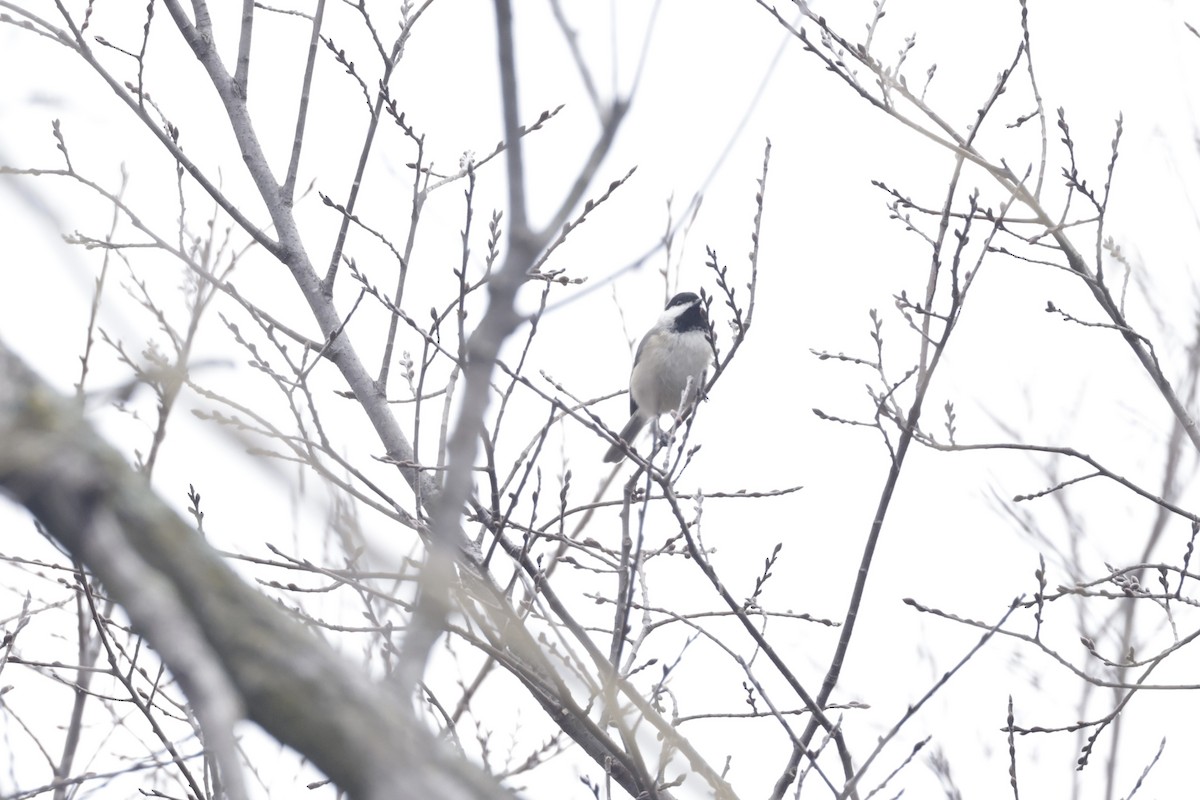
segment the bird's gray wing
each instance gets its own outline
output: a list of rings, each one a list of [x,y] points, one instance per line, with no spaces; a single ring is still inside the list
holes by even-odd
[[[631,385],[632,383],[632,372],[637,366],[649,342],[655,339],[661,338],[664,334],[662,331],[655,330],[651,330],[641,340],[635,353],[634,361],[631,370]],[[631,390],[630,395],[630,414],[636,413],[638,407]]]

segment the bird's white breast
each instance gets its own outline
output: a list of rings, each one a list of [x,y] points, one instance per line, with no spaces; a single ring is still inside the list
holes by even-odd
[[[711,360],[711,350],[703,331],[689,331],[678,335],[672,335],[661,332],[652,333],[653,340],[645,343],[642,358],[633,370],[630,389],[639,411],[648,417],[678,410],[682,394],[691,378],[690,394],[685,402],[690,402],[699,390],[701,379]]]

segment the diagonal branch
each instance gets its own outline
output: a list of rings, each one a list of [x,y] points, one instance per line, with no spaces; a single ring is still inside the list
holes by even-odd
[[[152,491],[80,416],[75,404],[52,389],[0,342],[0,481],[4,492],[31,511],[62,546],[92,569],[182,681],[196,668],[196,647],[208,646],[224,675],[210,675],[211,685],[222,686],[225,679],[237,692],[248,716],[279,740],[303,753],[356,800],[395,798],[503,798],[509,796],[491,780],[439,742],[415,720],[410,705],[391,688],[371,682],[324,643],[239,578],[216,552]],[[196,625],[204,644],[152,619],[145,583],[150,580],[185,611],[180,624]],[[117,553],[137,553],[145,566],[130,576],[127,563]]]

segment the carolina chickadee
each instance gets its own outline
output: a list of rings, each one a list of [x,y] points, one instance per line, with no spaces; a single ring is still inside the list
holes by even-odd
[[[704,386],[704,374],[712,359],[711,332],[704,305],[695,293],[683,292],[672,297],[658,321],[645,335],[637,348],[630,378],[630,399],[631,417],[620,433],[620,439],[630,445],[647,421],[656,421],[661,414],[689,408]],[[620,462],[627,451],[617,442],[606,453],[604,461],[610,463]]]

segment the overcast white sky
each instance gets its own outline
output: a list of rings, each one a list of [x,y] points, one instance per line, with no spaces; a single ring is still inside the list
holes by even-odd
[[[777,541],[784,555],[764,602],[840,620],[888,464],[877,434],[817,420],[813,406],[846,418],[870,415],[863,370],[812,357],[810,348],[871,357],[868,309],[880,308],[894,375],[907,368],[916,343],[893,308],[895,294],[922,295],[929,259],[927,248],[888,216],[877,179],[928,206],[939,206],[954,158],[871,108],[797,46],[783,32],[753,1],[667,0],[658,14],[634,106],[593,192],[637,166],[635,176],[558,252],[554,265],[595,285],[654,246],[665,224],[667,198],[680,210],[703,188],[705,200],[686,242],[679,288],[713,287],[702,266],[706,244],[736,273],[744,273],[765,138],[774,143],[763,224],[759,306],[747,347],[704,407],[694,435],[705,444],[689,483],[710,491],[804,485],[802,493],[756,506],[710,504],[705,536],[725,581],[744,593]],[[1066,107],[1081,173],[1102,186],[1117,114],[1124,114],[1124,132],[1107,229],[1136,266],[1127,306],[1175,378],[1196,314],[1197,95],[1200,42],[1182,23],[1200,23],[1196,5],[1164,1],[1029,0],[1033,55],[1051,127],[1047,196],[1060,196],[1065,157],[1053,110]],[[861,745],[887,729],[978,636],[917,613],[900,602],[903,596],[978,619],[997,620],[1013,595],[1033,592],[1038,548],[1003,511],[1010,498],[1047,487],[1040,462],[1019,454],[918,454],[900,484],[836,700],[866,702],[874,708],[855,733]],[[948,398],[957,406],[960,441],[993,441],[1002,436],[992,416],[1031,442],[1075,446],[1136,481],[1157,487],[1169,412],[1115,333],[1070,325],[1044,311],[1048,300],[1084,319],[1098,319],[1080,283],[1062,272],[992,256],[986,261],[927,407],[924,423],[940,433],[940,408]],[[75,163],[111,187],[126,162],[132,202],[169,231],[175,214],[170,166],[95,77],[46,40],[0,25],[0,162],[21,166],[59,166],[49,121],[61,117]],[[102,204],[57,180],[0,182],[0,335],[66,391],[74,383],[98,256],[57,242],[60,231],[103,235],[109,219]],[[994,642],[905,730],[909,742],[930,735],[949,756],[966,797],[999,797],[1007,790],[1004,706],[1011,693],[1025,725],[1073,723],[1081,689],[1029,648]],[[426,133],[433,163],[452,169],[464,151],[488,152],[500,136],[492,11],[484,0],[441,0],[418,26],[392,88],[411,122]],[[906,73],[916,77],[938,64],[927,98],[944,118],[965,126],[1013,57],[1021,37],[1017,1],[890,0],[875,48],[887,59],[916,31]],[[664,299],[660,257],[548,315],[534,363],[584,398],[623,388],[628,368],[628,343],[656,317]],[[545,4],[524,2],[517,9],[523,119],[566,102],[555,122],[527,140],[535,220],[552,210],[596,133],[594,117]],[[226,523],[262,505],[265,520],[293,513],[279,475],[269,468],[232,466],[230,442],[200,424],[181,419],[184,445],[169,448],[155,483],[175,503],[203,475],[213,536],[222,547],[261,552],[261,543]],[[182,132],[183,147],[213,167],[234,197],[249,191],[227,131],[212,124],[213,102],[162,13],[149,90]],[[1165,731],[1171,738],[1145,796],[1169,796],[1193,770],[1195,698],[1146,692],[1132,702],[1117,785],[1128,792]],[[318,84],[331,92],[311,125],[301,183],[341,197],[360,137],[362,97],[327,58]],[[1070,491],[1084,534],[1079,567],[1093,577],[1140,554],[1153,509],[1095,481]],[[604,97],[628,91],[643,42],[645,3],[565,3]],[[267,17],[256,33],[252,97],[260,136],[286,142],[305,37],[301,20]],[[413,308],[430,306],[456,262],[462,188],[452,186],[428,206],[415,261],[428,279],[412,282]],[[1078,740],[1064,734],[1020,741],[1023,797],[1067,797]],[[1014,131],[1003,126],[1034,107],[1022,75],[980,137],[982,151],[1021,172],[1040,152],[1035,122]],[[406,150],[382,151],[364,189],[363,207],[386,209],[397,184],[407,185]],[[815,690],[837,635],[812,627],[786,646]],[[581,487],[600,478],[601,441],[575,428],[561,442]],[[763,747],[761,763],[736,759],[729,777],[746,797],[760,796],[778,772],[778,752]],[[282,270],[261,258],[237,276],[242,291],[280,291],[279,304],[295,303]],[[811,3],[854,40],[873,10],[867,0]],[[145,317],[115,298],[102,322],[136,347],[147,336]],[[480,174],[475,229],[505,200],[499,161]],[[314,192],[298,208],[312,227],[314,252],[328,253],[334,223]],[[1020,506],[1062,547],[1068,525],[1051,498]],[[94,25],[114,42],[132,47],[141,29],[101,4]],[[33,549],[27,524],[8,513],[1,550]],[[203,341],[204,355],[244,361],[215,324]],[[106,429],[131,452],[143,434],[130,421],[104,416]],[[937,785],[921,764],[904,773],[911,797],[931,796]],[[1177,562],[1189,530],[1176,521],[1156,558]],[[995,207],[1005,198],[981,172],[968,170],[964,181]],[[680,693],[715,680],[700,661],[677,677]],[[1072,614],[1059,609],[1060,642],[1081,663]],[[716,752],[750,728],[695,731]],[[92,386],[120,380],[121,371],[105,358]],[[245,368],[218,368],[214,382],[246,381]],[[0,620],[20,606],[18,593],[0,595]],[[616,427],[626,404],[623,397],[601,408]],[[1105,781],[1096,763],[1081,796]],[[1091,230],[1075,237],[1081,251],[1094,251]],[[1156,681],[1188,680],[1166,665]],[[150,278],[165,288],[180,280],[174,272]],[[347,421],[345,447],[362,449]],[[377,547],[387,549],[387,530],[373,530]],[[1082,472],[1077,465],[1061,465],[1063,479]],[[322,520],[292,519],[297,532]]]

